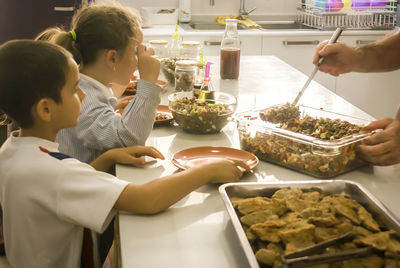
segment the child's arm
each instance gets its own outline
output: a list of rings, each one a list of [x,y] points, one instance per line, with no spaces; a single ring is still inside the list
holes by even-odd
[[[205,184],[210,182],[214,183],[237,182],[242,175],[242,171],[237,167],[240,166],[249,172],[249,167],[241,161],[223,160],[218,160],[212,162],[161,178],[152,181],[143,185],[138,185],[128,184],[119,197],[114,206],[115,209],[144,214],[154,214],[164,210],[181,199],[192,191]]]
[[[164,159],[164,157],[157,149],[153,147],[141,146],[130,146],[132,147],[120,148],[112,149],[106,152],[101,155],[91,163],[92,167],[99,171],[108,172],[115,163],[131,165],[137,166],[141,166],[145,165],[145,160],[139,157],[146,156],[150,156],[154,158]]]
[[[160,61],[152,56],[154,54],[154,50],[152,49],[147,49],[146,46],[142,44],[138,46],[138,68],[141,81],[142,80],[146,80],[150,82],[155,83],[159,75],[160,69]]]

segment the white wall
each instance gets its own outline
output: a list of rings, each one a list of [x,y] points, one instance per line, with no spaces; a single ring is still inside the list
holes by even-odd
[[[237,14],[239,9],[240,0],[214,0],[215,4],[214,6],[209,6],[210,0],[191,0],[192,14],[213,14],[217,15],[232,14]],[[255,7],[257,8],[253,14],[280,13],[295,13],[296,2],[300,0],[245,0],[246,10],[249,10]],[[121,4],[137,8],[137,9],[143,6],[173,6],[177,7],[179,2],[178,0],[118,0]],[[108,0],[97,0],[96,2],[100,3]]]

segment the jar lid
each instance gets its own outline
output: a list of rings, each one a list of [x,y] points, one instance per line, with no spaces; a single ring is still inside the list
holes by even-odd
[[[200,46],[200,42],[196,41],[183,41],[182,43],[181,41],[181,46]]]
[[[151,40],[150,39],[149,44],[160,44],[164,45],[168,44],[168,41],[164,40]]]
[[[196,67],[198,63],[196,62],[198,61],[190,60],[178,60],[180,61],[176,61],[176,66],[183,67],[192,67],[190,66]]]

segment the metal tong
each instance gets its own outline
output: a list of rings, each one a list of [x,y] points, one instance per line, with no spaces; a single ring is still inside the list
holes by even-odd
[[[324,57],[321,57],[315,67],[313,71],[306,82],[301,90],[298,94],[294,101],[293,100],[292,105],[296,105],[308,86],[313,79],[317,72],[324,59]],[[343,30],[343,29],[339,27],[335,31],[328,42],[328,44],[332,44],[335,43],[341,34]]]
[[[327,248],[331,246],[337,245],[349,239],[354,238],[354,234],[350,232],[341,236],[322,242],[310,247],[288,254],[282,256],[282,267],[287,268],[292,267],[292,265],[302,265],[297,267],[303,267],[308,265],[312,265],[325,263],[336,262],[349,259],[367,256],[371,254],[374,248],[370,247],[366,247],[354,249],[345,250],[340,252],[332,253],[318,254]]]

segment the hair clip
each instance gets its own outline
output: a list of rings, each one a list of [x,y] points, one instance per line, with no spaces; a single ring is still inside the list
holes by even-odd
[[[73,30],[69,31],[69,32],[71,35],[73,40],[76,41],[77,40],[77,36],[75,31]]]

